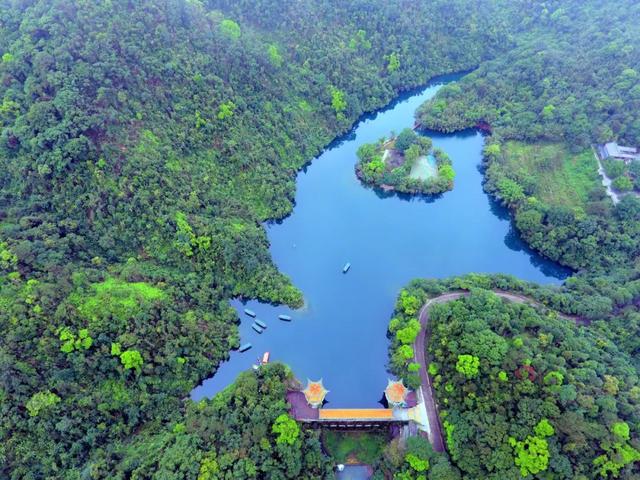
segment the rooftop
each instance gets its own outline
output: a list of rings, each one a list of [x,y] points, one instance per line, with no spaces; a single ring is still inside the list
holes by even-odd
[[[616,142],[609,142],[604,145],[603,149],[606,157],[611,157],[621,159],[627,159],[631,160],[636,159],[640,159],[640,153],[637,149],[633,147],[623,146],[618,145]]]
[[[303,391],[304,394],[307,401],[310,405],[315,407],[320,406],[323,402],[325,397],[328,392],[324,387],[321,378],[319,381],[315,381],[308,380],[307,387]]]
[[[403,384],[402,380],[398,381],[393,381],[389,379],[388,384],[385,390],[385,395],[387,400],[390,405],[394,406],[401,405],[405,404],[407,393],[408,395],[409,391]]]
[[[350,420],[354,419],[361,420],[368,420],[393,419],[394,415],[392,409],[379,409],[319,409],[319,420]]]

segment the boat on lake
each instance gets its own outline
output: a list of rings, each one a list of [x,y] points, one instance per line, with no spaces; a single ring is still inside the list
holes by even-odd
[[[248,309],[244,309],[244,313],[249,316],[252,317],[256,317],[256,313],[252,310]]]
[[[264,353],[262,359],[261,364],[264,365],[269,363],[270,355],[270,351],[269,353],[268,351]]]
[[[262,328],[262,329],[266,329],[267,328],[267,324],[263,321],[256,318],[254,321],[255,323],[256,324]]]
[[[344,266],[342,271],[343,273],[347,273],[349,270],[351,266],[351,265],[348,261]]]
[[[264,329],[255,323],[254,322],[251,326],[253,330],[260,334],[263,333]]]
[[[279,319],[283,321],[290,321],[292,320],[292,316],[282,314],[278,316]]]
[[[246,343],[242,345],[241,345],[239,349],[240,352],[244,352],[252,348],[252,344],[250,343]]]

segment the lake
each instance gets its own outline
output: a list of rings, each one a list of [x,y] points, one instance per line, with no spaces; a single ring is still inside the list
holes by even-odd
[[[387,328],[399,290],[414,278],[440,278],[470,273],[507,273],[529,281],[557,284],[571,273],[527,249],[515,232],[507,212],[483,193],[480,167],[483,137],[477,130],[447,135],[428,132],[437,147],[441,148],[451,157],[456,174],[454,190],[435,198],[409,197],[383,193],[363,186],[355,176],[356,151],[361,144],[372,142],[413,125],[415,111],[420,104],[432,97],[444,83],[457,77],[441,77],[424,88],[403,95],[385,109],[363,118],[350,133],[334,142],[317,158],[298,174],[296,204],[292,215],[280,222],[266,224],[274,263],[304,292],[306,307],[296,311],[250,301],[244,305],[238,301],[231,302],[241,316],[241,343],[251,342],[254,348],[244,353],[232,352],[229,361],[222,364],[215,375],[192,391],[193,400],[212,396],[233,382],[240,372],[251,367],[265,351],[270,351],[271,359],[287,363],[301,381],[322,379],[329,392],[327,399],[331,407],[377,407],[387,382]],[[261,335],[251,329],[252,320],[241,312],[246,306],[258,313],[258,318],[268,323],[268,329]],[[282,312],[293,316],[292,322],[279,321],[276,316]],[[347,275],[341,272],[346,261],[352,265]]]

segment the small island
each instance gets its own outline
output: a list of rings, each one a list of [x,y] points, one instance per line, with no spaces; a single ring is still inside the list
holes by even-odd
[[[452,189],[455,174],[448,156],[443,150],[433,147],[432,141],[429,137],[417,135],[411,128],[406,128],[397,136],[391,135],[389,139],[383,138],[376,143],[364,144],[359,148],[357,154],[359,159],[356,165],[356,174],[361,181],[368,185],[381,188],[386,191],[396,191],[402,193],[432,195],[439,194]]]

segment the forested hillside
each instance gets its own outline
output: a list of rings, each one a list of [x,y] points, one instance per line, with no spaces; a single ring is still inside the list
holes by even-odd
[[[582,23],[605,12],[589,5],[497,0],[240,1],[157,0],[92,2],[65,0],[0,0],[0,381],[0,477],[13,479],[158,478],[324,478],[328,472],[316,435],[300,431],[284,414],[284,384],[292,380],[280,365],[243,377],[216,399],[196,405],[187,399],[189,392],[238,346],[237,317],[227,300],[236,296],[299,306],[303,295],[272,264],[262,220],[285,217],[292,209],[296,172],[365,112],[383,106],[400,91],[425,83],[431,76],[482,67],[460,86],[443,92],[451,107],[435,111],[443,128],[462,128],[484,118],[506,137],[531,140],[486,114],[464,117],[457,95],[474,89],[479,77],[504,62],[504,84],[509,86],[513,55],[532,47],[547,28],[565,34],[561,50],[576,48],[572,36],[578,35],[586,56],[591,46]],[[581,103],[597,129],[575,132],[578,144],[606,124],[620,139],[638,139],[635,112],[624,110],[621,101],[634,105],[633,65],[637,65],[637,27],[628,24],[635,7],[631,1],[618,3],[613,16],[625,26],[606,30],[604,41],[596,34],[593,60],[625,68],[618,76],[583,82],[586,90],[614,86],[606,100],[587,95]],[[610,325],[597,324],[628,353],[637,353],[638,314],[632,309],[637,275],[630,270],[593,280],[583,276],[569,281],[584,294],[580,303],[566,300],[567,291],[547,293],[593,319],[616,318]],[[636,261],[639,206],[629,202],[616,210],[604,267]],[[504,96],[514,108],[537,111],[504,89],[485,95],[489,106]],[[550,129],[543,123],[536,131],[558,137],[576,127],[568,121]],[[558,116],[570,104],[550,96],[551,113]],[[535,246],[552,257],[577,267],[582,265]],[[594,225],[579,223],[589,233]],[[559,235],[557,242],[575,243]],[[557,67],[571,70],[577,63]]]
[[[108,477],[126,445],[151,438],[185,408],[182,399],[238,345],[235,314],[226,301],[236,295],[300,306],[302,294],[272,266],[261,221],[286,215],[291,210],[295,172],[364,112],[382,106],[400,90],[424,83],[433,75],[472,68],[509,44],[508,12],[500,10],[501,2],[379,2],[208,2],[170,0],[92,2],[58,1],[3,2],[0,11],[0,270],[1,385],[0,474],[11,478]],[[300,472],[289,468],[282,475],[300,479]],[[270,427],[264,418],[254,420],[263,428]]]
[[[505,276],[469,275],[446,280],[416,280],[400,293],[389,329],[391,337],[390,369],[415,388],[420,384],[413,357],[412,345],[419,331],[418,309],[426,300],[448,292],[470,291],[469,297],[430,306],[428,354],[431,359],[428,371],[433,381],[450,462],[464,479],[548,478],[561,479],[637,478],[640,461],[640,439],[638,432],[640,405],[640,379],[638,365],[640,316],[632,301],[640,296],[640,281],[627,282],[624,288],[612,278],[571,279],[562,288],[542,287]],[[495,295],[491,291],[510,292],[538,303],[539,307],[508,302]],[[430,470],[429,479],[441,478]]]
[[[446,131],[453,131],[479,125],[492,131],[486,149],[486,190],[495,195],[515,212],[518,229],[529,244],[548,257],[576,269],[607,270],[630,266],[640,254],[640,201],[632,194],[615,208],[595,182],[576,184],[562,178],[569,169],[573,180],[580,175],[574,168],[580,157],[593,156],[589,145],[617,140],[634,146],[640,144],[640,26],[635,20],[640,14],[640,5],[633,1],[599,2],[546,2],[530,28],[515,37],[516,47],[481,66],[458,83],[444,88],[416,114],[424,126]],[[597,177],[597,165],[594,158],[589,175]],[[546,197],[541,190],[546,186],[557,190]]]

